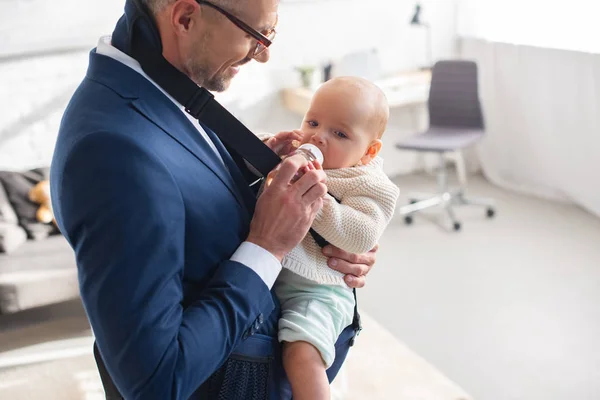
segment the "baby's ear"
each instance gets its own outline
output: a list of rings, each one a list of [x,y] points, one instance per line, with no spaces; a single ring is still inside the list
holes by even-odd
[[[372,161],[378,154],[380,152],[382,145],[382,141],[378,139],[374,139],[369,145],[369,146],[366,151],[364,156],[360,160],[362,165],[365,165]]]

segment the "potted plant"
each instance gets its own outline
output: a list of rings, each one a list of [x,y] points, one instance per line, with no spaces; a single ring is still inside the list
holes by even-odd
[[[307,65],[298,67],[294,68],[300,73],[301,83],[302,83],[302,87],[307,88],[311,88],[313,83],[313,79],[315,70],[315,66],[310,65]]]

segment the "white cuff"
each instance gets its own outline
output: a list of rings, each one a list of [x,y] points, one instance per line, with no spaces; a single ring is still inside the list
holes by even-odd
[[[262,247],[250,242],[243,242],[232,256],[230,260],[244,264],[258,274],[270,290],[273,286],[282,268],[280,261],[273,255]]]

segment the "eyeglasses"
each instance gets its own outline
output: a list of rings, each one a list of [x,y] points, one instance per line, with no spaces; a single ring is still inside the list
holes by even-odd
[[[266,50],[272,43],[276,35],[276,32],[274,28],[267,30],[264,34],[256,30],[238,18],[222,8],[207,1],[199,0],[195,1],[200,5],[206,5],[216,10],[228,19],[239,28],[254,38],[258,42],[253,52],[252,57],[255,58]]]

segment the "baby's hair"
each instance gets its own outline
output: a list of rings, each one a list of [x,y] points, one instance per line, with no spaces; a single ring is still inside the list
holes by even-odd
[[[370,122],[373,126],[378,139],[382,137],[386,129],[389,118],[389,107],[387,99],[381,88],[370,81],[361,77],[351,76],[342,76],[331,79],[323,85],[336,84],[343,84],[360,91],[361,97],[365,99],[365,104],[369,104],[371,108],[371,120]]]

